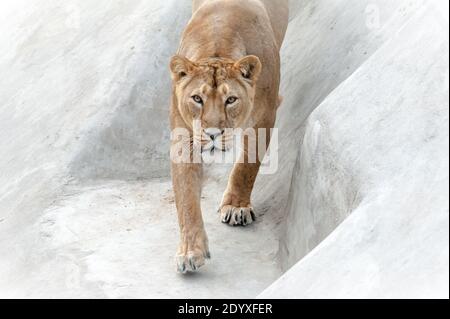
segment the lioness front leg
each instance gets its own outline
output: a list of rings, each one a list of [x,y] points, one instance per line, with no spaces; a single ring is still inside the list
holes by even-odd
[[[257,129],[253,130],[254,134],[250,134],[244,141],[244,151],[241,155],[241,159],[235,165],[229,178],[228,185],[226,190],[219,210],[221,222],[234,226],[240,225],[245,226],[252,224],[257,219],[251,202],[252,191],[260,168],[261,162],[270,143],[270,128],[273,127],[274,120],[274,116],[271,116],[271,120],[265,123],[265,127],[270,127],[266,132],[267,140],[260,144],[258,140],[260,132]],[[263,150],[258,148],[263,145]]]
[[[180,273],[185,273],[188,271],[195,271],[205,264],[205,260],[210,258],[207,235],[204,227],[200,205],[201,195],[201,181],[202,169],[201,164],[178,164],[172,163],[172,176],[177,210],[181,236],[181,240],[176,257],[177,268]]]
[[[255,213],[251,204],[251,195],[255,180],[259,170],[260,165],[259,162],[254,164],[244,163],[236,163],[229,179],[227,190],[225,192],[219,211],[222,222],[234,226],[242,225],[244,226],[252,224],[256,219]]]
[[[228,181],[228,185],[222,200],[219,211],[222,222],[233,226],[241,225],[246,226],[251,224],[257,219],[251,201],[252,192],[261,164],[262,156],[264,155],[270,140],[270,136],[263,145],[266,147],[260,153],[258,149],[258,134],[256,130],[255,140],[247,139],[244,146],[245,152],[240,156],[242,157],[239,162],[235,164]],[[250,154],[254,154],[252,161]]]

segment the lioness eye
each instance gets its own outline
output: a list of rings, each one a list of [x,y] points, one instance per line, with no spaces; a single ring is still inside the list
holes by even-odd
[[[203,104],[203,101],[201,97],[197,95],[193,95],[195,96],[192,96],[192,98],[194,101],[195,102],[199,104]]]
[[[229,97],[226,102],[227,106],[228,105],[234,104],[237,100],[237,97]]]

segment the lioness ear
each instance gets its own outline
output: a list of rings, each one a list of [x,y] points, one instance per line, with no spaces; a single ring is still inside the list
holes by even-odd
[[[256,82],[257,81],[262,69],[262,65],[259,58],[255,56],[251,55],[243,58],[237,62],[235,64],[235,68],[237,68],[241,73],[243,77],[252,81],[252,82]]]
[[[178,55],[171,57],[170,65],[170,69],[172,74],[172,78],[174,81],[178,81],[189,74],[195,69],[196,65],[192,62],[186,58]]]

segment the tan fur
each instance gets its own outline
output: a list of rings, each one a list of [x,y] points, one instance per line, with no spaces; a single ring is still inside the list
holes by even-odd
[[[177,55],[172,58],[170,65],[173,82],[172,104],[170,117],[172,129],[185,128],[192,132],[194,119],[201,121],[203,128],[216,128],[221,131],[227,128],[261,128],[269,130],[274,126],[277,108],[281,102],[279,95],[280,71],[280,60],[279,53],[288,23],[288,0],[193,0],[193,17],[185,30]],[[204,228],[200,206],[202,169],[202,164],[172,164],[172,176],[181,233],[181,241],[177,256],[179,272],[194,271],[204,264],[205,258],[209,258],[208,239]],[[253,221],[254,215],[250,200],[253,187],[261,162],[251,164],[244,162],[234,166],[219,212],[223,221],[232,225],[247,225]],[[238,97],[237,102],[228,107],[226,103],[229,97]]]

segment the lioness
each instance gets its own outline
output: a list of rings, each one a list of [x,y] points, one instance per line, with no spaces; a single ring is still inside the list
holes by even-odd
[[[204,151],[222,150],[222,146],[214,142],[224,137],[227,128],[249,128],[269,130],[273,128],[279,103],[280,63],[279,53],[286,31],[289,13],[288,0],[193,0],[193,16],[184,32],[178,52],[170,61],[170,67],[173,84],[173,90],[170,117],[172,130],[182,128],[192,131],[191,139],[194,140],[194,121],[200,121],[203,130],[199,139]],[[176,259],[179,272],[195,271],[205,263],[205,259],[210,258],[207,235],[204,228],[200,203],[201,197],[202,163],[176,163],[172,161],[172,177],[181,235],[181,240]],[[256,219],[251,203],[251,193],[260,167],[261,157],[254,163],[244,160],[248,150],[244,150],[242,161],[238,161],[234,166],[219,211],[222,222],[232,225],[249,225]],[[269,144],[265,144],[264,153]]]

